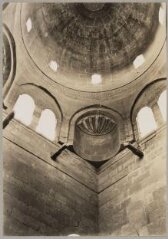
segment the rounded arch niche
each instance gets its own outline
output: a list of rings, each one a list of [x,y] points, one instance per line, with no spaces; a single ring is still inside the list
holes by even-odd
[[[134,139],[136,140],[140,140],[141,136],[145,136],[145,130],[147,133],[152,132],[152,129],[155,130],[163,124],[162,119],[160,119],[160,116],[161,112],[159,113],[160,110],[157,104],[159,97],[161,94],[166,88],[167,81],[166,78],[160,78],[162,79],[157,79],[152,82],[144,87],[139,93],[134,102],[131,111],[131,116],[130,114],[132,126],[134,134]],[[137,117],[139,112],[145,108],[149,110],[142,113],[142,118],[139,121]],[[143,124],[142,125],[138,130],[138,123]],[[154,120],[155,121],[157,122],[155,124]]]
[[[119,151],[121,142],[120,135],[120,130],[118,122],[110,113],[102,110],[96,109],[98,110],[93,110],[85,113],[78,118],[75,124],[74,132],[73,145],[75,152],[81,157],[87,160],[92,161],[98,162],[99,161],[103,161],[107,160],[115,155]]]
[[[30,95],[34,100],[36,106],[33,118],[34,118],[34,122],[31,126],[34,130],[38,126],[39,120],[43,111],[44,113],[46,109],[53,113],[54,115],[56,122],[55,126],[56,130],[55,140],[53,136],[50,139],[56,141],[55,142],[59,141],[61,125],[62,125],[63,115],[62,110],[55,96],[50,93],[47,89],[41,86],[37,85],[33,83],[27,83],[25,84],[21,84],[15,89],[16,90],[11,92],[11,95],[9,95],[8,104],[8,108],[12,110],[14,106],[13,102],[17,102],[16,101],[19,96],[19,95],[26,94]],[[50,129],[51,125],[49,125],[45,127],[45,132],[49,127]],[[48,116],[47,114],[47,119],[44,120],[48,122]],[[44,136],[43,133],[42,131],[42,135]],[[51,121],[50,124],[52,124]]]

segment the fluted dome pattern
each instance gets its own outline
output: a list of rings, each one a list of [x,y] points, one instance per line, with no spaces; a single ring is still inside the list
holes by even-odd
[[[108,133],[112,131],[116,126],[116,125],[113,120],[103,115],[91,115],[84,118],[78,122],[78,128],[79,126],[81,130],[88,134],[95,135],[103,135]]]
[[[160,24],[159,19],[160,8],[162,8],[160,3],[106,3],[84,3],[24,3],[20,4],[19,15],[21,38],[28,55],[38,69],[50,79],[62,86],[71,89],[90,92],[98,92],[117,89],[126,85],[137,79],[142,73],[146,71],[155,60],[164,44],[165,38],[164,27]],[[101,75],[101,81],[93,83],[91,78],[95,74]],[[144,62],[135,67],[134,62],[141,54]]]
[[[31,38],[27,45],[30,54],[35,51],[37,36],[45,47],[52,54],[52,59],[55,59],[61,68],[67,71],[72,71],[84,73],[93,73],[95,72],[108,73],[115,69],[119,69],[126,65],[130,64],[137,55],[142,53],[149,45],[153,38],[158,24],[158,14],[160,4],[150,3],[76,3],[69,4],[67,3],[42,3],[40,4],[30,4],[31,10],[28,15],[32,21],[32,31],[29,33]],[[28,6],[25,11],[29,10]],[[24,12],[23,8],[22,15]]]

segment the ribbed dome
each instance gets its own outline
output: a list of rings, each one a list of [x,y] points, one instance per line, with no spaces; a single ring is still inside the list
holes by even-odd
[[[28,54],[39,69],[50,78],[60,84],[67,87],[79,90],[88,91],[100,91],[112,89],[120,87],[130,82],[146,70],[149,65],[153,63],[163,45],[164,37],[162,34],[161,40],[157,40],[157,47],[150,49],[153,52],[145,58],[143,67],[137,71],[132,64],[138,55],[146,54],[156,38],[155,37],[159,27],[159,15],[160,3],[37,3],[22,3],[20,14],[22,38]],[[93,74],[100,74],[102,77],[102,84],[98,83],[96,87],[92,85],[91,78]],[[125,77],[125,72],[126,66],[130,68]]]
[[[110,72],[116,68],[118,69],[131,63],[137,55],[142,53],[148,46],[152,40],[158,24],[158,17],[159,5],[150,3],[146,4],[129,4],[118,3],[108,4],[109,3],[101,4],[78,3],[70,4],[50,4],[44,3],[33,8],[30,16],[32,20],[33,32],[38,35],[44,46],[47,46],[52,51],[53,59],[55,59],[61,68],[67,71],[75,71],[83,73],[86,72],[91,73],[98,72],[105,73]],[[32,39],[29,44],[28,48],[31,53],[36,45],[36,39]],[[30,44],[33,49],[30,49]]]
[[[113,130],[116,125],[112,120],[113,119],[108,118],[103,115],[91,115],[89,116],[84,118],[79,122],[78,123],[78,127],[82,130],[88,134],[95,135],[101,135],[106,134]]]

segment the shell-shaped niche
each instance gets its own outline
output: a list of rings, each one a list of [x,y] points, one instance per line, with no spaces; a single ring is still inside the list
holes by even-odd
[[[120,147],[120,136],[119,127],[118,125],[113,118],[103,112],[103,113],[99,111],[97,112],[90,113],[87,115],[85,115],[78,120],[75,126],[74,138],[74,142],[73,143],[74,149],[79,156],[87,160],[92,161],[104,161],[109,159],[115,155],[118,151]]]
[[[86,117],[82,119],[78,122],[78,127],[83,131],[89,134],[94,135],[103,135],[108,133],[113,130],[116,126],[116,123],[111,119],[110,118],[103,115],[91,115],[88,117]]]

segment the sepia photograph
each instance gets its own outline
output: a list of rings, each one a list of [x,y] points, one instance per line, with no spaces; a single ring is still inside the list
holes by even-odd
[[[29,1],[11,2],[5,1],[1,5],[1,11],[2,23],[1,27],[2,89],[2,154],[3,168],[2,177],[3,189],[2,196],[3,218],[2,222],[3,236],[95,236],[112,237],[167,236],[167,171],[166,167],[167,149],[166,145],[167,129],[167,27],[166,19],[167,13],[167,1],[149,1],[143,2],[139,0],[135,2],[120,1]]]

